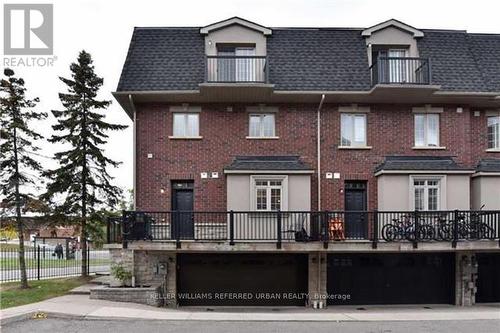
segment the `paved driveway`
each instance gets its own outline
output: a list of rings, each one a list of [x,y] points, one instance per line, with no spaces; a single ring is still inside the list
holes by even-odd
[[[94,333],[105,332],[131,332],[135,333],[140,332],[183,332],[226,333],[267,332],[299,333],[310,332],[336,332],[357,333],[368,332],[372,333],[405,332],[428,332],[451,333],[466,332],[499,333],[500,320],[446,321],[376,322],[241,322],[197,321],[129,320],[86,320],[47,318],[47,319],[27,320],[11,323],[2,327],[2,333],[35,332],[39,333],[72,332],[90,332]]]

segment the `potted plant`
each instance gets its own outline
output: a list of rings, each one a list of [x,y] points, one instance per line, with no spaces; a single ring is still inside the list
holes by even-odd
[[[110,287],[119,287],[131,285],[130,284],[132,276],[132,273],[124,268],[121,264],[116,264],[111,267],[111,274],[113,278],[110,282]]]

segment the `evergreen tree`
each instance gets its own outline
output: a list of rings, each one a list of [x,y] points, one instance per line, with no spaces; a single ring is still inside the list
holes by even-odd
[[[31,100],[25,97],[26,90],[23,78],[16,78],[12,69],[4,69],[5,78],[0,81],[0,104],[1,108],[0,121],[0,178],[1,192],[3,196],[2,206],[15,211],[15,216],[19,241],[19,260],[21,276],[21,288],[28,288],[24,250],[24,232],[21,211],[27,209],[28,203],[34,200],[33,191],[38,183],[37,174],[42,171],[41,165],[33,157],[39,149],[33,142],[44,137],[32,130],[29,126],[30,121],[43,119],[47,117],[46,113],[33,111],[33,107],[39,102],[38,98]]]
[[[81,50],[76,63],[70,64],[71,78],[59,78],[67,87],[67,92],[58,94],[64,110],[53,110],[52,113],[57,120],[57,124],[52,127],[56,133],[50,138],[49,142],[62,144],[69,149],[58,152],[54,155],[59,165],[57,169],[46,172],[49,182],[46,193],[44,197],[55,202],[55,211],[70,216],[79,216],[82,248],[82,275],[87,276],[87,253],[88,223],[98,218],[99,211],[105,206],[112,207],[118,204],[121,198],[121,189],[111,184],[112,178],[106,169],[110,166],[116,167],[122,162],[116,162],[105,156],[103,147],[107,142],[108,136],[106,132],[112,130],[124,130],[126,126],[107,123],[104,119],[104,112],[112,101],[97,99],[98,92],[103,84],[103,79],[95,74],[91,54]]]

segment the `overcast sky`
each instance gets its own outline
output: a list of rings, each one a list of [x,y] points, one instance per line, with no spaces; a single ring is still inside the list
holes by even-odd
[[[17,74],[25,78],[30,96],[41,98],[38,109],[47,111],[61,107],[57,94],[65,88],[58,79],[58,75],[69,76],[69,64],[75,60],[79,51],[84,49],[92,54],[97,73],[105,79],[101,97],[107,99],[113,99],[111,94],[116,88],[134,26],[202,26],[234,16],[239,16],[265,26],[276,27],[368,27],[391,18],[395,18],[417,28],[456,29],[472,32],[500,33],[500,1],[488,0],[461,1],[455,0],[420,0],[416,1],[390,0],[281,0],[227,0],[223,1],[211,0],[197,1],[189,0],[167,1],[131,0],[85,0],[37,1],[33,0],[19,1],[7,0],[2,3],[54,3],[54,53],[57,57],[54,67],[13,67]],[[132,126],[120,133],[113,133],[106,150],[110,157],[123,162],[122,166],[110,172],[116,177],[116,184],[125,189],[132,187]],[[115,101],[108,111],[107,119],[111,122],[131,125],[131,121]],[[36,127],[49,137],[55,120],[51,115],[46,121]],[[55,147],[41,141],[44,156],[52,156]],[[47,167],[55,166],[49,158],[41,158]]]

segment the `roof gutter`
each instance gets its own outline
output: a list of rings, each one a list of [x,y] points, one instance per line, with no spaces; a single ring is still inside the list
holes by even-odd
[[[322,93],[320,102],[318,106],[317,113],[317,178],[318,178],[317,182],[318,186],[317,190],[318,202],[318,211],[321,211],[321,136],[320,138],[321,130],[321,109],[323,105],[323,103],[325,99],[325,94],[323,94]]]

